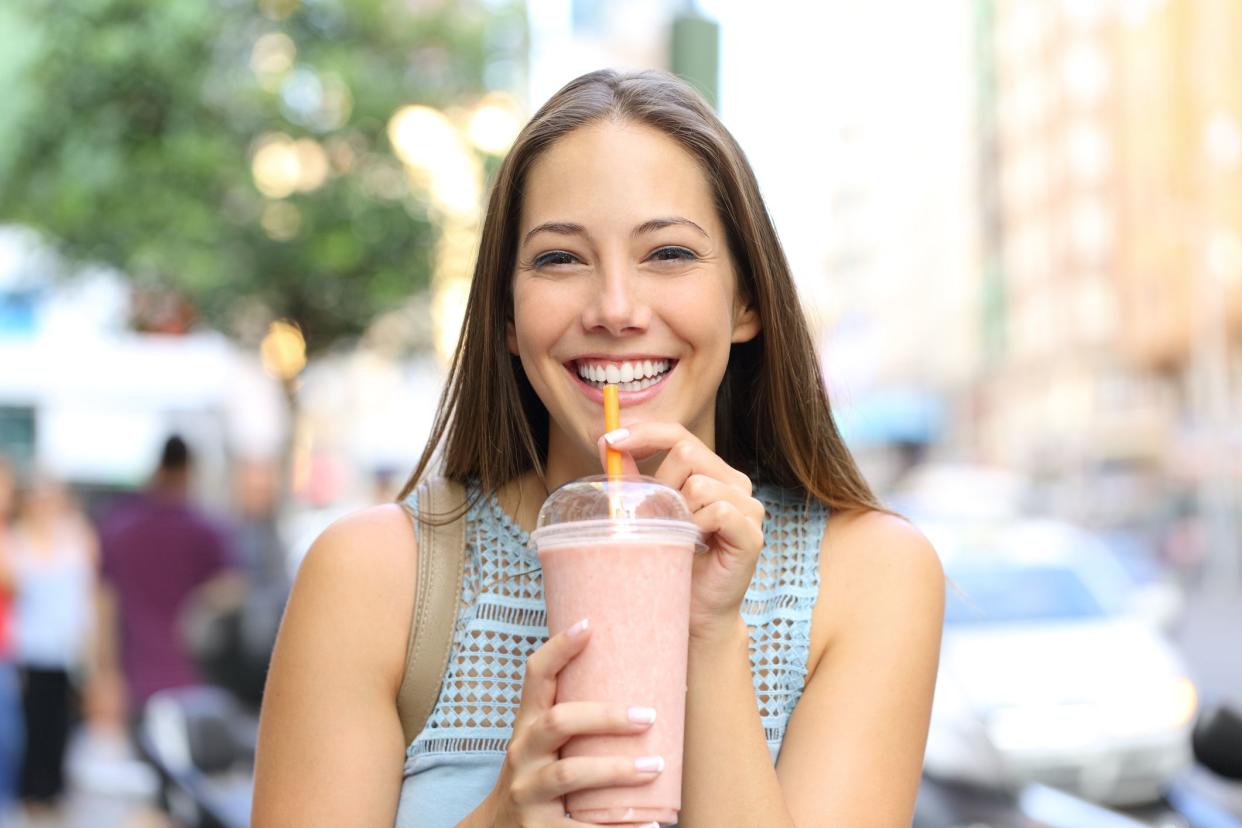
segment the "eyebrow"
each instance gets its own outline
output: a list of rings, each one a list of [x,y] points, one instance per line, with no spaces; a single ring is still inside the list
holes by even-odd
[[[562,235],[582,235],[589,239],[590,235],[582,225],[569,222],[545,222],[535,227],[526,234],[523,240],[523,246],[536,234],[542,232],[549,232]]]
[[[631,235],[635,237],[671,226],[685,226],[692,227],[704,236],[710,238],[709,234],[699,225],[691,220],[683,217],[673,216],[651,219],[635,227]],[[580,235],[590,239],[590,235],[582,225],[576,223],[554,221],[540,224],[530,230],[523,238],[523,245],[529,242],[532,237],[541,232],[548,232],[561,235]]]
[[[692,227],[704,236],[710,238],[709,234],[698,224],[684,217],[673,216],[652,219],[641,224],[634,228],[631,235],[635,237],[671,226],[687,226]]]

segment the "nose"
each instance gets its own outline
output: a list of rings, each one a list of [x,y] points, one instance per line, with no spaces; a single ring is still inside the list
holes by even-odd
[[[617,336],[644,331],[649,325],[651,313],[649,305],[644,298],[638,276],[626,263],[619,262],[599,268],[595,282],[594,295],[584,309],[583,320],[584,327],[589,331],[605,332]]]

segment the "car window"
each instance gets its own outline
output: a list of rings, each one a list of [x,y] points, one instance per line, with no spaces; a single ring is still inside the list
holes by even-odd
[[[1037,564],[1018,566],[970,564],[950,568],[947,573],[952,584],[947,600],[945,622],[950,625],[1058,621],[1104,617],[1107,613],[1080,578],[1068,567]]]

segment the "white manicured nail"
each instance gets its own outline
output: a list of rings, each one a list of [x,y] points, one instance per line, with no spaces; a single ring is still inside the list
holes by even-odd
[[[618,428],[603,435],[606,442],[608,442],[611,446],[623,441],[630,436],[629,430],[625,428]]]
[[[656,709],[649,707],[632,707],[628,709],[627,714],[630,721],[639,724],[650,724],[654,722],[656,718]]]
[[[665,767],[665,762],[662,756],[648,756],[636,758],[634,763],[636,770],[643,772],[658,773],[663,771]]]
[[[589,624],[588,619],[584,618],[573,625],[566,630],[566,635],[571,638],[577,636],[588,628]]]

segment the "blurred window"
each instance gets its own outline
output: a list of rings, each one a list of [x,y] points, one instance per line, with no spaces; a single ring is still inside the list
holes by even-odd
[[[37,294],[33,291],[0,291],[0,337],[16,337],[25,338],[34,334],[36,329],[36,306]]]
[[[601,0],[571,0],[571,16],[573,32],[580,34],[597,34],[602,32],[604,28],[604,9]]]
[[[8,457],[19,470],[29,469],[33,465],[35,446],[35,414],[33,408],[24,406],[0,406],[0,453]]]
[[[973,564],[949,569],[948,575],[956,588],[951,590],[946,606],[946,625],[1065,621],[1104,617],[1105,610],[1083,582],[1073,571],[1065,567],[1040,565],[1018,567]]]

